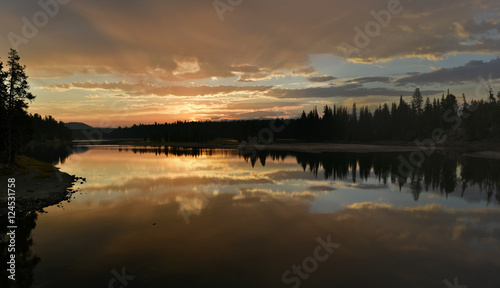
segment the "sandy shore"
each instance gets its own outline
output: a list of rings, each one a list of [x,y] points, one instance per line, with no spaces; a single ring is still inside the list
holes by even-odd
[[[43,208],[57,204],[68,199],[73,191],[72,187],[74,182],[79,178],[59,171],[58,169],[48,177],[40,177],[40,174],[32,168],[28,167],[29,173],[20,175],[0,176],[0,182],[5,188],[0,190],[0,217],[4,218],[8,211],[7,206],[7,184],[9,178],[15,178],[15,208],[16,214],[24,213],[32,210],[43,211]]]

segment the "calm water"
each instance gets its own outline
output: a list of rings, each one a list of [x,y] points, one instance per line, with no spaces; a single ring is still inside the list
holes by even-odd
[[[60,170],[87,178],[69,203],[44,209],[49,213],[28,216],[24,221],[26,233],[18,239],[26,253],[21,272],[31,287],[370,287],[454,287],[455,283],[469,287],[500,287],[500,161],[436,154],[426,159],[422,167],[407,178],[397,176],[398,154],[385,153],[363,154],[342,153],[300,154],[265,152],[249,157],[242,156],[235,150],[149,149],[119,146],[95,146],[61,157]]]

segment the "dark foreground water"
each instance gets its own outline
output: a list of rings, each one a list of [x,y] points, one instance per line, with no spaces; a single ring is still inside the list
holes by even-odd
[[[344,153],[300,154],[261,152],[252,156],[241,156],[237,150],[150,149],[120,146],[93,146],[59,158],[61,171],[87,178],[69,203],[47,208],[47,213],[26,215],[16,243],[22,252],[17,273],[23,284],[18,287],[330,287],[500,287],[500,161],[462,157],[435,153],[405,178],[398,172],[400,154],[384,153],[362,154]],[[9,285],[4,271],[1,283]]]

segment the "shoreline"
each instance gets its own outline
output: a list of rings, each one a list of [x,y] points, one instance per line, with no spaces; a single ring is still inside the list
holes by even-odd
[[[36,171],[33,167],[27,166],[28,173],[16,173],[9,175],[0,175],[0,183],[7,185],[9,178],[15,178],[15,209],[16,215],[23,214],[32,211],[44,212],[44,208],[55,205],[70,199],[71,195],[76,191],[72,188],[73,184],[81,178],[59,171],[59,168],[53,167],[53,171],[47,176]],[[9,211],[7,205],[7,189],[0,190],[0,217],[6,220]]]
[[[417,146],[386,145],[366,144],[323,143],[283,143],[261,144],[236,144],[206,143],[181,142],[147,143],[142,142],[136,143],[130,141],[119,143],[114,141],[112,142],[98,144],[82,143],[76,145],[89,146],[112,145],[128,145],[140,147],[172,147],[183,148],[206,149],[255,149],[259,151],[267,151],[271,150],[276,151],[302,152],[311,153],[334,152],[365,153],[388,152],[405,152],[420,151],[421,149]],[[442,147],[437,147],[436,150],[442,150]]]
[[[429,148],[427,147],[420,147],[415,145],[393,144],[357,144],[335,143],[291,143],[253,144],[213,143],[203,143],[155,142],[151,143],[126,141],[128,142],[121,144],[148,147],[158,147],[162,146],[207,149],[245,149],[249,150],[254,149],[258,151],[282,151],[312,153],[335,152],[358,153],[413,152]],[[479,142],[473,142],[471,143],[451,143],[447,145],[440,145],[435,147],[435,151],[451,151],[467,157],[471,157],[493,159],[500,159],[500,144]],[[113,145],[120,145],[120,142],[114,142]]]

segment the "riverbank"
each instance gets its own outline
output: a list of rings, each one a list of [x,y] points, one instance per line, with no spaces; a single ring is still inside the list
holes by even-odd
[[[73,183],[80,179],[74,175],[70,175],[61,171],[48,163],[32,159],[22,155],[19,162],[19,167],[7,174],[4,170],[0,178],[0,183],[4,183],[5,189],[0,190],[0,217],[4,218],[8,211],[7,206],[7,184],[9,178],[15,178],[15,207],[16,215],[25,213],[32,210],[41,211],[46,207],[55,205],[70,198],[73,191]]]
[[[240,149],[244,151],[262,151],[266,150],[313,153],[332,152],[361,153],[403,152],[412,152],[430,148],[427,146],[421,147],[412,142],[380,142],[367,144],[355,143],[298,143],[294,142],[286,143],[254,144],[244,143],[239,143],[234,140],[222,140],[205,143],[181,142],[145,142],[139,139],[113,139],[96,142],[79,141],[73,144],[82,145],[125,145],[151,147],[162,147],[167,146],[172,147],[202,149]],[[494,159],[500,159],[500,143],[487,141],[467,142],[455,142],[449,141],[435,147],[436,150],[447,151],[466,156]]]
[[[222,143],[218,142],[208,143],[179,143],[175,142],[167,143],[156,143],[136,142],[135,145],[140,146],[151,146],[155,147],[162,146],[193,148],[220,149],[235,149],[250,150],[254,149],[258,151],[268,150],[277,151],[304,152],[311,153],[334,152],[367,153],[390,152],[408,152],[419,151],[423,149],[429,149],[429,146],[421,147],[411,143],[387,143],[365,144],[329,143],[282,143],[260,144],[250,144],[244,143],[240,144],[228,142]],[[473,143],[453,143],[445,146],[441,145],[434,148],[437,150],[449,150],[459,154],[470,156],[487,158],[491,157],[496,159],[500,157],[500,143],[484,142],[475,142]]]

